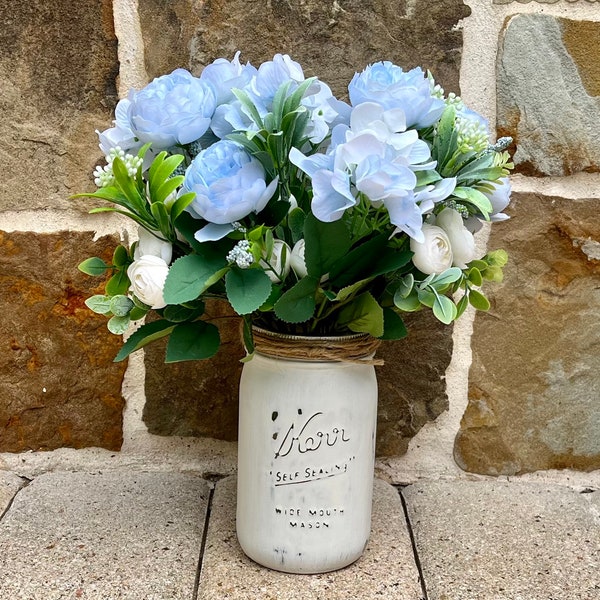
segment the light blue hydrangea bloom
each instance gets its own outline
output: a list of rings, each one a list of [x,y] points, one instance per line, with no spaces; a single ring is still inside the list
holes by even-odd
[[[253,212],[260,212],[266,205],[277,189],[277,180],[273,180],[268,186],[265,180],[265,172],[259,161],[250,155],[241,146],[231,141],[221,139],[208,148],[200,152],[188,167],[180,194],[194,192],[196,197],[188,209],[194,215],[208,221],[209,225],[197,232],[195,237],[200,241],[213,240],[222,238],[234,229],[233,224]]]
[[[200,138],[207,130],[216,107],[216,94],[211,85],[193,76],[185,69],[177,69],[170,74],[159,77],[138,92],[132,91],[129,96],[128,115],[131,130],[142,143],[151,142],[153,149],[166,148],[176,145],[188,144]]]
[[[432,125],[439,119],[445,108],[444,100],[432,96],[430,83],[425,73],[418,67],[407,72],[400,67],[388,61],[371,64],[360,73],[356,73],[348,87],[351,104],[357,106],[364,102],[374,102],[380,104],[385,110],[402,109],[406,116],[406,127],[424,128]]]

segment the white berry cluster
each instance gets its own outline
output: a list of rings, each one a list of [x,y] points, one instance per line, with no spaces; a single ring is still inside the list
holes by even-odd
[[[113,160],[117,157],[123,161],[130,177],[135,177],[138,169],[144,160],[140,157],[125,153],[118,145],[110,150],[109,154],[105,156],[107,164],[105,167],[97,166],[93,173],[94,177],[94,181],[97,187],[107,187],[113,185],[114,181],[113,166]]]
[[[251,246],[250,242],[246,240],[240,240],[228,254],[227,257],[228,262],[236,264],[239,268],[245,269],[250,267],[254,261],[254,258],[250,250]]]
[[[456,126],[458,134],[457,144],[461,152],[465,153],[469,151],[481,152],[487,149],[489,144],[489,133],[484,123],[475,119],[463,118],[458,113],[456,121]]]

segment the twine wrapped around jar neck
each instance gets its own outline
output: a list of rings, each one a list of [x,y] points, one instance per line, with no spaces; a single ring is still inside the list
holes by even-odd
[[[357,364],[381,366],[385,362],[381,359],[375,359],[374,355],[382,340],[374,338],[368,334],[355,334],[342,336],[322,337],[300,336],[276,333],[254,326],[252,327],[255,352],[271,357],[312,362],[341,362]]]

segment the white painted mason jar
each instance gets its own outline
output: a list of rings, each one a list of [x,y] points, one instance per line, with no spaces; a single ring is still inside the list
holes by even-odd
[[[256,562],[272,569],[293,573],[319,573],[339,569],[357,560],[364,551],[370,535],[377,406],[377,383],[372,358],[374,347],[370,349],[365,361],[353,362],[275,357],[265,354],[257,342],[255,356],[243,366],[240,388],[237,513],[237,535],[243,551]],[[265,333],[279,338],[308,339]],[[353,339],[359,336],[346,336],[337,340]]]

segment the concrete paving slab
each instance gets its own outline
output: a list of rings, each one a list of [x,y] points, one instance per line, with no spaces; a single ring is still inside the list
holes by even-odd
[[[400,498],[396,489],[379,479],[375,483],[371,538],[363,557],[345,569],[320,575],[296,575],[277,572],[261,567],[245,556],[237,541],[235,530],[236,494],[236,478],[230,477],[217,483],[213,500],[200,581],[198,600],[422,600],[422,594],[410,539]]]
[[[0,517],[2,516],[19,490],[25,484],[25,480],[24,480],[13,473],[6,471],[0,471]]]
[[[0,523],[0,599],[5,600],[118,600],[192,600],[209,494],[208,484],[198,477],[171,473],[63,473],[43,474],[20,492]]]
[[[597,492],[586,495],[562,486],[515,482],[436,482],[411,485],[403,490],[426,585],[429,600],[600,600],[600,524]]]

